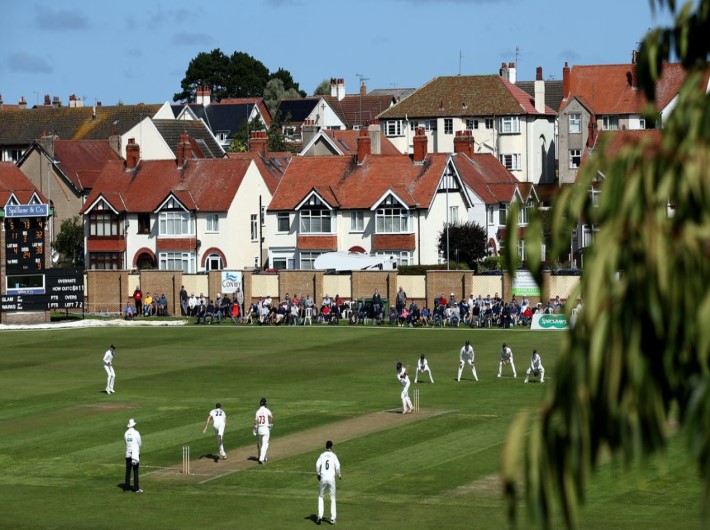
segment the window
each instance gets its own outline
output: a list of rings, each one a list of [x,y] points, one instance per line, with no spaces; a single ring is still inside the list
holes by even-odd
[[[300,269],[309,270],[314,269],[314,264],[315,260],[322,252],[312,252],[300,252]]]
[[[118,270],[123,268],[123,264],[122,253],[98,252],[91,252],[89,255],[89,268],[97,270]]]
[[[219,233],[219,218],[218,214],[207,214],[206,219],[206,233]]]
[[[500,129],[501,134],[516,134],[520,132],[520,121],[518,116],[507,116],[500,119]]]
[[[517,250],[518,256],[522,262],[525,260],[525,240],[523,239],[519,239],[517,245]]]
[[[521,205],[518,216],[518,225],[526,225],[529,221],[529,216],[530,212],[534,207],[534,203],[531,199],[525,204]]]
[[[445,118],[444,121],[444,134],[453,134],[453,119],[451,118]]]
[[[159,215],[159,235],[163,236],[166,235],[177,236],[192,235],[193,233],[189,213],[182,211],[162,211]]]
[[[425,125],[425,129],[428,131],[436,131],[437,129],[437,120],[435,119],[433,120],[426,120]]]
[[[93,237],[113,237],[123,235],[123,222],[119,217],[111,212],[101,211],[97,212],[92,212],[89,217],[89,235]]]
[[[494,208],[492,207],[487,207],[488,213],[488,224],[493,224],[494,222]]]
[[[449,216],[448,221],[450,224],[454,224],[458,222],[458,218],[459,208],[458,206],[450,206],[449,209]]]
[[[416,120],[411,120],[410,123],[410,128],[411,130],[416,132],[417,127],[419,126],[419,122]]]
[[[494,123],[494,122],[493,118],[485,118],[485,129],[493,129]]]
[[[581,133],[581,113],[570,113],[569,116],[569,133]]]
[[[287,233],[290,229],[290,221],[289,212],[283,213],[277,213],[277,232]]]
[[[509,170],[521,170],[521,154],[502,154],[498,156],[501,164]]]
[[[390,120],[385,122],[385,126],[386,136],[400,136],[403,134],[402,127],[402,120]]]
[[[285,257],[274,257],[272,260],[271,264],[272,268],[279,270],[283,270],[287,268],[287,258]]]
[[[410,213],[405,209],[393,204],[392,206],[379,208],[376,213],[376,233],[408,233],[410,224]],[[390,202],[394,202],[390,197]]]
[[[479,120],[477,119],[466,119],[466,129],[469,130],[473,130],[478,129],[479,125]]]
[[[251,241],[257,241],[258,239],[258,215],[256,214],[251,214],[250,219],[250,233]]]
[[[189,252],[165,252],[159,254],[159,270],[182,270],[183,273],[190,274],[194,273],[193,266],[193,258],[194,254]]]
[[[507,204],[505,203],[500,203],[499,206],[499,225],[504,225],[506,224],[507,214]]]
[[[364,232],[364,211],[352,211],[350,215],[351,217],[351,223],[350,232]]]
[[[577,149],[571,149],[570,152],[569,168],[574,169],[579,168],[581,160],[581,150]]]
[[[608,115],[602,117],[602,130],[619,130],[619,117],[616,115]]]
[[[591,246],[599,230],[598,225],[584,225],[582,235],[583,240],[582,243],[582,248]]]
[[[326,209],[312,209],[308,210],[300,210],[300,233],[331,233],[331,212]]]
[[[206,260],[206,270],[209,271],[216,270],[220,270],[223,268],[223,264],[221,256],[217,254],[210,254]]]
[[[375,256],[382,257],[392,257],[396,259],[398,268],[401,266],[413,265],[413,261],[411,253],[408,251],[391,251],[389,252],[385,251],[378,251]]]
[[[228,133],[226,132],[218,132],[216,136],[217,140],[221,143],[227,142],[226,141],[228,137]]]
[[[150,221],[151,221],[149,213],[139,213],[137,217],[138,225],[138,234],[150,234]]]
[[[591,188],[590,191],[591,198],[591,202],[594,207],[598,207],[599,203],[599,199],[600,191],[599,189]]]

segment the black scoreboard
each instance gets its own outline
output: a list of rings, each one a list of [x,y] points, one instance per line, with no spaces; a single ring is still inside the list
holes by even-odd
[[[46,217],[5,217],[5,252],[6,270],[8,274],[39,271],[44,269],[45,257],[45,241]]]
[[[47,269],[44,273],[44,294],[23,294],[1,295],[0,300],[0,311],[33,311],[67,309],[83,309],[84,301],[84,270],[79,268],[70,269]]]

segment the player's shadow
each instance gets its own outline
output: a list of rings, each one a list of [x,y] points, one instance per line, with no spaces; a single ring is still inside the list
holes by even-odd
[[[259,461],[258,457],[254,456],[249,456],[247,459],[247,460],[257,462]]]
[[[305,517],[304,516],[304,520],[309,520],[313,522],[315,525],[317,522],[317,518],[318,520],[317,514],[311,514]]]
[[[213,454],[209,453],[199,457],[199,459],[208,458],[208,459],[212,459],[215,462],[213,463],[217,463],[220,459],[219,455],[215,455]]]
[[[121,491],[126,492],[134,492],[133,487],[126,488],[124,482],[121,482],[116,485]]]
[[[391,409],[384,411],[387,413],[393,414],[397,414],[402,415],[402,409]]]

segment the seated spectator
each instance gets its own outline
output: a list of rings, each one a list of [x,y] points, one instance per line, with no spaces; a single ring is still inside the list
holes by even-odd
[[[525,311],[521,313],[520,321],[522,326],[528,326],[531,324],[533,313],[532,308],[528,305],[525,310]]]
[[[511,320],[510,313],[510,309],[508,303],[504,301],[501,311],[501,326],[505,329],[510,328]]]
[[[330,308],[332,301],[328,294],[326,293],[323,299],[322,306],[322,307],[326,307],[326,306]]]
[[[159,315],[159,302],[160,298],[157,294],[153,297],[151,305],[151,312],[153,316],[155,316]]]
[[[194,315],[196,319],[195,324],[199,325],[201,322],[205,325],[206,311],[206,305],[203,303],[201,303],[195,308]]]
[[[133,320],[134,318],[134,310],[135,312],[133,305],[130,304],[130,302],[127,302],[123,312],[125,320]]]
[[[471,310],[470,325],[472,327],[481,327],[481,307],[478,302],[474,302],[474,304]]]
[[[410,306],[409,314],[407,318],[407,323],[408,327],[416,327],[416,326],[420,319],[420,311],[418,307],[414,302]]]
[[[491,327],[493,320],[494,317],[492,308],[490,303],[486,303],[485,306],[483,316],[483,326],[486,327]]]
[[[359,307],[358,312],[358,322],[364,324],[368,323],[367,322],[368,316],[368,311],[366,306],[364,303]],[[392,308],[390,314],[391,316],[394,312],[394,308]]]
[[[514,298],[509,305],[509,313],[512,326],[517,326],[519,318],[519,306]]]
[[[143,300],[143,316],[148,317],[152,315],[152,308],[153,298],[150,292],[148,291],[145,296]]]
[[[189,297],[188,302],[188,316],[196,316],[197,309],[198,305],[197,299],[194,294],[193,292]]]
[[[424,327],[428,327],[430,324],[430,312],[429,308],[426,306],[421,309],[420,314],[420,322]]]
[[[275,317],[274,324],[277,325],[281,324],[285,319],[288,312],[287,303],[283,301],[279,306],[276,311]]]
[[[399,316],[397,313],[396,307],[394,306],[390,306],[389,313],[389,324],[392,325],[396,325],[398,322]]]
[[[168,310],[168,301],[166,296],[163,292],[159,300],[158,307],[158,314],[161,316],[167,316],[169,315]]]
[[[205,310],[205,324],[212,324],[214,320],[216,312],[216,307],[212,299],[209,299],[208,303]]]
[[[460,323],[461,319],[458,305],[453,306],[455,307],[448,308],[449,314],[448,312],[449,322],[451,327],[458,327]]]
[[[326,305],[324,304],[321,309],[321,311],[319,317],[319,322],[324,323],[329,321],[331,312],[330,304]]]
[[[407,320],[409,316],[409,312],[406,307],[404,308],[403,308],[399,315],[398,325],[401,327],[407,324]]]

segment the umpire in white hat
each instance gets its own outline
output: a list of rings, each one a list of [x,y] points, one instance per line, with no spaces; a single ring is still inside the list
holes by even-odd
[[[126,431],[124,435],[126,446],[126,466],[124,487],[124,491],[131,491],[131,470],[133,473],[134,484],[133,491],[140,493],[144,492],[139,485],[139,471],[140,451],[142,442],[140,433],[135,428],[136,422],[132,417],[128,422]]]

